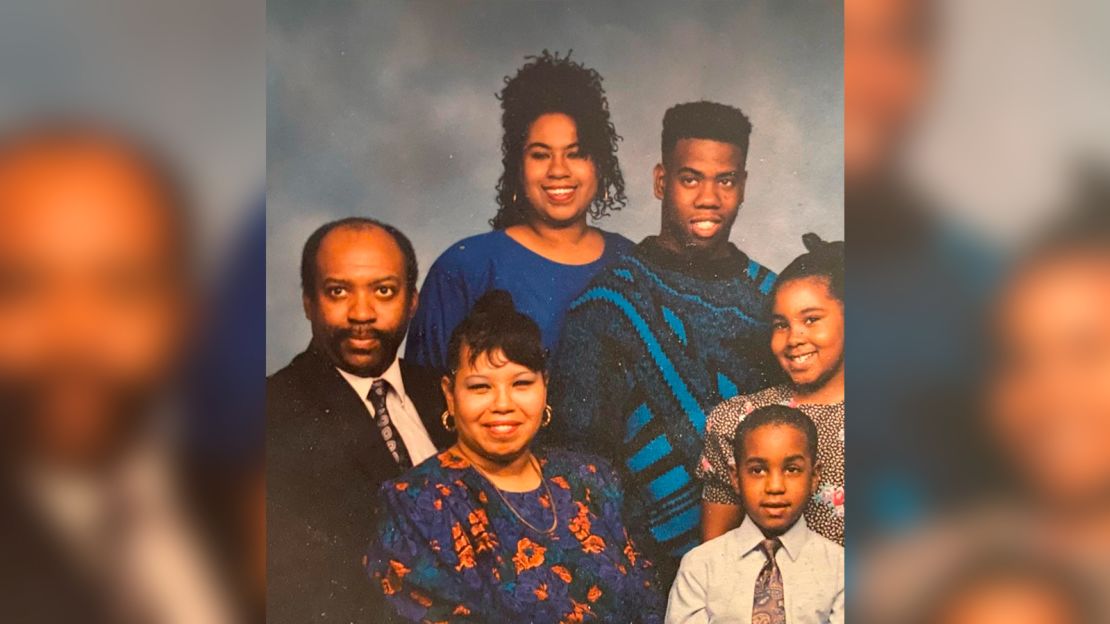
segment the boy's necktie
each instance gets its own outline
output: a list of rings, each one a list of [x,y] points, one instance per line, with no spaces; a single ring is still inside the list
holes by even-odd
[[[376,423],[388,449],[399,466],[404,470],[413,466],[411,460],[400,436],[392,421],[386,405],[386,398],[390,387],[387,381],[379,379],[373,382],[368,398],[374,409]]]
[[[760,544],[760,548],[767,557],[767,561],[757,577],[755,585],[752,624],[785,624],[786,620],[784,601],[784,590],[782,576],[775,559],[775,554],[781,546],[781,542],[777,539],[764,539]]]

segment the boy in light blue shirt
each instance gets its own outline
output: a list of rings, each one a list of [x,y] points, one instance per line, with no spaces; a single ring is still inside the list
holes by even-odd
[[[816,461],[818,435],[815,424],[801,411],[784,405],[772,405],[754,411],[740,423],[735,436],[735,471],[731,477],[747,516],[739,527],[692,550],[683,557],[678,575],[672,587],[666,615],[666,624],[693,624],[727,622],[759,624],[842,624],[844,620],[844,552],[842,547],[808,529],[802,514],[816,487],[821,467]]]

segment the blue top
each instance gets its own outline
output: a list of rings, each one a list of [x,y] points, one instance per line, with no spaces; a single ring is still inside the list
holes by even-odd
[[[384,512],[365,562],[370,583],[403,620],[417,622],[449,621],[454,623],[591,622],[658,624],[662,619],[665,598],[655,583],[651,563],[640,555],[626,530],[621,517],[623,494],[615,471],[598,457],[550,448],[537,454],[546,483],[532,493],[499,493],[466,459],[449,449],[381,487]],[[517,513],[539,530],[531,529],[517,519]]]
[[[518,310],[532,318],[540,327],[545,349],[554,354],[568,305],[600,271],[632,248],[633,243],[621,235],[602,231],[605,247],[601,258],[588,264],[570,265],[552,261],[528,249],[500,230],[465,238],[447,249],[431,266],[420,292],[420,305],[410,327],[405,357],[410,362],[442,371],[447,370],[447,347],[452,332],[482,295],[491,290],[500,289],[510,293]]]

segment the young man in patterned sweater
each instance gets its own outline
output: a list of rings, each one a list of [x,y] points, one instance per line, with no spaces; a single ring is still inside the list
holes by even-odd
[[[705,101],[677,105],[666,112],[663,123],[661,163],[654,170],[654,193],[662,202],[661,232],[640,242],[631,253],[602,272],[570,307],[552,373],[550,400],[556,415],[551,427],[551,442],[605,454],[624,471],[629,526],[640,528],[645,552],[656,561],[665,584],[673,577],[679,558],[699,542],[700,486],[694,475],[703,446],[706,416],[720,401],[772,385],[779,373],[769,353],[768,294],[776,276],[727,240],[742,202],[747,172],[745,166],[751,123],[738,108]]]

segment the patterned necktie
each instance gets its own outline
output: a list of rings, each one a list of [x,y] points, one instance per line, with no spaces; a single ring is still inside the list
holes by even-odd
[[[409,468],[413,465],[401,438],[391,419],[386,403],[386,398],[390,387],[387,381],[379,379],[373,382],[368,398],[374,409],[376,423],[388,449],[399,466],[403,469]]]
[[[767,562],[761,570],[755,584],[752,624],[785,624],[786,620],[784,601],[784,590],[782,576],[775,559],[775,554],[781,546],[781,542],[777,539],[764,539],[760,544],[760,548],[767,557]]]

